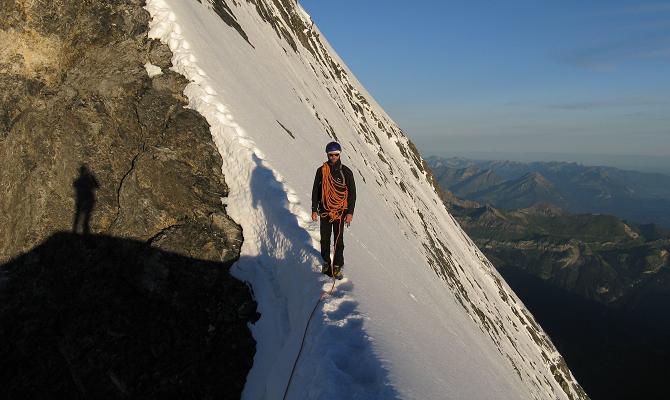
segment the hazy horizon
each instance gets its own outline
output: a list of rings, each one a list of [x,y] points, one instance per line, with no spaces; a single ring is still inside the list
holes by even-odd
[[[424,158],[434,156],[446,158],[457,157],[475,160],[498,161],[537,162],[573,162],[587,166],[603,166],[648,173],[658,173],[670,176],[670,160],[666,157],[659,157],[640,155],[600,154],[576,154],[541,152],[508,152],[441,150],[432,147],[427,148],[417,143],[417,147]]]

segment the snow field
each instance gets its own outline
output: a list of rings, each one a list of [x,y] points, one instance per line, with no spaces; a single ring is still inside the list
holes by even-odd
[[[325,132],[336,132],[343,147],[343,160],[356,175],[359,201],[351,229],[345,232],[346,279],[337,285],[333,294],[319,306],[311,323],[288,397],[295,399],[379,399],[402,398],[433,399],[483,399],[564,398],[540,355],[540,350],[524,327],[523,307],[507,287],[496,285],[496,274],[447,212],[432,189],[399,148],[407,140],[345,67],[339,83],[307,51],[294,52],[249,3],[227,2],[249,39],[248,43],[212,11],[207,1],[148,0],[146,7],[152,16],[149,36],[167,43],[173,52],[173,69],[191,80],[185,91],[190,106],[206,118],[223,160],[222,169],[231,194],[224,200],[229,214],[243,229],[244,240],[240,258],[231,272],[252,284],[262,318],[250,328],[257,342],[257,350],[243,395],[244,400],[281,398],[301,342],[307,319],[322,291],[330,287],[330,281],[319,273],[318,225],[310,220],[311,183],[317,166],[323,162],[323,145],[333,139]],[[428,263],[427,242],[441,240],[467,303],[463,304]],[[347,101],[362,96],[369,100],[355,111]],[[373,126],[364,141],[361,125]],[[517,303],[503,305],[500,292]],[[298,14],[311,25],[308,15],[297,5]],[[340,65],[344,65],[327,44],[326,49]],[[373,110],[380,120],[369,125]],[[520,366],[518,377],[512,365]]]
[[[311,216],[300,204],[299,195],[284,183],[284,178],[266,161],[263,153],[235,121],[215,89],[210,84],[210,78],[196,63],[197,58],[190,52],[191,46],[184,38],[175,13],[161,0],[150,0],[146,7],[153,16],[149,36],[167,42],[173,53],[173,69],[192,81],[185,90],[190,105],[208,120],[214,140],[223,158],[223,170],[230,193],[226,201],[228,214],[243,227],[244,239],[240,258],[232,271],[241,279],[252,282],[262,318],[251,328],[257,341],[257,353],[249,381],[258,380],[259,384],[245,388],[244,398],[281,398],[297,353],[309,313],[323,290],[330,288],[331,281],[316,271],[321,262],[318,250],[318,229],[311,220]],[[316,389],[309,392],[308,398],[358,398],[367,391],[365,387],[380,380],[375,371],[379,369],[361,327],[362,317],[356,311],[356,302],[342,291],[353,286],[343,281],[314,316],[300,364],[314,364],[317,359],[321,365],[309,369],[310,374],[300,374],[308,368],[299,369],[292,386],[305,385],[301,381],[313,381]],[[341,369],[350,359],[343,355],[355,350],[358,355],[357,363],[360,375],[348,373],[349,368]],[[349,389],[342,392],[327,394],[337,387],[336,382],[348,382]],[[331,343],[326,354],[320,354],[313,342]],[[304,398],[302,393],[295,398]]]

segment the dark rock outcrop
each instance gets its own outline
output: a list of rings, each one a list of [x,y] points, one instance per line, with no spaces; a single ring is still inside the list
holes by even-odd
[[[15,388],[14,397],[32,393],[53,393],[53,396],[110,398],[127,396],[164,397],[168,390],[204,385],[196,397],[233,397],[240,392],[255,348],[245,321],[255,318],[255,307],[247,286],[229,276],[228,269],[239,256],[242,229],[228,217],[220,198],[227,196],[221,157],[213,142],[205,119],[187,106],[183,90],[188,81],[171,70],[171,52],[167,46],[147,37],[149,16],[140,0],[25,1],[0,0],[0,262],[13,271],[0,273],[3,300],[2,317],[3,361],[0,388]],[[189,380],[205,357],[211,361],[211,376],[221,380],[221,369],[229,377],[210,387],[201,380]],[[230,332],[225,345],[210,341],[211,334],[198,338],[205,322],[219,332]],[[28,363],[30,345],[45,350],[44,357]],[[146,63],[160,67],[163,73],[149,78]],[[167,368],[168,359],[181,360],[183,367]],[[141,353],[151,340],[151,356]],[[70,229],[78,235],[55,234]],[[145,376],[144,371],[157,371],[158,376]],[[13,359],[16,371],[7,373]],[[143,332],[142,323],[154,328]]]
[[[253,341],[246,326],[247,320],[256,320],[255,305],[250,301],[246,286],[229,275],[227,266],[223,263],[187,257],[159,249],[145,242],[100,235],[81,235],[69,233],[57,233],[31,251],[0,267],[6,278],[0,290],[0,397],[7,399],[30,398],[106,399],[127,398],[238,398],[253,360]]]

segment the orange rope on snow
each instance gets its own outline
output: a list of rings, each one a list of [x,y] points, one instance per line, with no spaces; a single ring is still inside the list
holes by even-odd
[[[328,291],[323,291],[314,306],[311,312],[304,330],[299,351],[294,362],[284,393],[283,398],[285,400],[287,396],[297,364],[303,349],[306,336],[308,328],[314,314],[319,304],[325,299],[332,294],[336,281],[335,277],[334,272],[333,262],[331,261],[330,269],[331,267],[332,285]],[[339,239],[339,237],[342,233],[343,225],[340,217],[340,234],[335,242],[335,246],[337,246],[337,242]]]
[[[303,334],[300,347],[292,368],[283,396],[283,400],[286,400],[287,396],[297,364],[303,349],[306,336],[309,326],[315,311],[320,303],[326,298],[332,294],[335,285],[336,279],[333,272],[333,265],[331,261],[331,265],[332,285],[328,291],[323,291],[314,306],[307,321]]]

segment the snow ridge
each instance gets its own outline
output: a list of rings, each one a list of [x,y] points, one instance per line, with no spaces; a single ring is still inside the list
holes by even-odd
[[[242,226],[245,240],[233,274],[252,284],[262,318],[251,328],[257,343],[257,353],[243,395],[245,399],[278,398],[282,395],[311,309],[328,280],[318,273],[318,225],[310,221],[309,197],[315,169],[323,160],[323,144],[336,138],[343,146],[343,162],[355,171],[360,200],[352,228],[345,233],[348,279],[339,284],[314,317],[288,398],[336,399],[441,398],[582,398],[586,397],[544,332],[442,205],[426,166],[407,137],[371,98],[322,37],[307,14],[294,0],[250,0],[246,2],[163,0],[148,0],[146,7],[153,19],[149,36],[167,42],[173,53],[173,68],[191,80],[185,91],[191,106],[206,118],[223,160],[222,168],[231,194],[226,198],[228,214]]]
[[[182,35],[176,16],[162,0],[149,0],[146,7],[153,17],[149,36],[168,43],[173,53],[173,69],[192,81],[185,90],[190,107],[202,114],[209,122],[214,140],[224,160],[222,168],[229,186],[229,197],[225,199],[228,213],[234,220],[242,222],[245,237],[239,261],[235,264],[233,272],[241,279],[255,283],[253,287],[262,317],[255,328],[255,332],[273,332],[269,335],[257,335],[257,356],[248,380],[264,382],[255,386],[247,386],[244,398],[272,398],[283,392],[300,343],[302,330],[307,323],[309,308],[318,300],[323,289],[330,284],[330,280],[315,272],[313,266],[320,264],[320,255],[316,248],[318,233],[294,192],[284,181],[283,177],[265,160],[262,152],[235,121],[215,90],[209,84],[210,78],[196,63],[196,58],[190,51],[190,44]],[[338,285],[315,318],[323,321],[310,331],[308,338],[320,342],[331,342],[324,356],[317,347],[307,345],[302,364],[321,358],[329,359],[333,365],[351,363],[351,359],[341,356],[355,352],[359,357],[353,367],[361,373],[348,374],[337,368],[322,368],[322,374],[318,369],[302,379],[313,381],[316,386],[325,386],[325,391],[313,392],[309,398],[354,398],[362,393],[369,393],[368,398],[396,398],[392,389],[384,384],[385,375],[369,345],[367,337],[361,329],[363,316],[356,309],[357,303],[346,292],[352,288],[352,283],[346,280]],[[330,394],[343,382],[347,382],[346,389]],[[274,303],[271,311],[262,306],[268,303]],[[281,333],[272,331],[281,326]],[[289,298],[284,292],[293,293]]]

